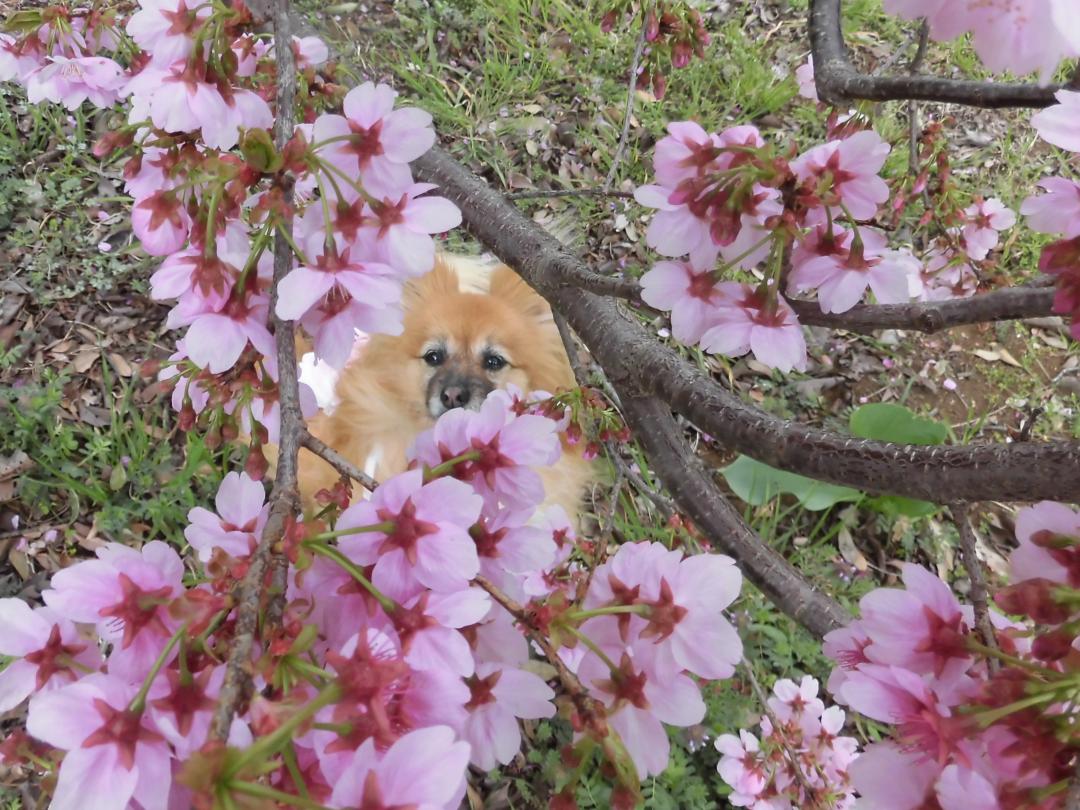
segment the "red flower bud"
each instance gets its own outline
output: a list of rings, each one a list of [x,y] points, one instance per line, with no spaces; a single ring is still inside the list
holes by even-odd
[[[994,598],[999,607],[1009,613],[1028,616],[1038,623],[1052,625],[1061,624],[1068,620],[1071,614],[1067,608],[1059,604],[1054,597],[1054,592],[1060,585],[1044,578],[1038,578],[1023,581],[1008,587],[997,593]]]

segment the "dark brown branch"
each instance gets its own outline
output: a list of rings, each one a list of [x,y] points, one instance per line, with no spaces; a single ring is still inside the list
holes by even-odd
[[[635,197],[633,192],[614,190],[608,190],[601,188],[583,188],[579,189],[539,190],[529,190],[510,192],[505,195],[510,200],[530,199],[561,198],[568,197],[604,197],[628,199]]]
[[[273,601],[284,597],[283,581],[273,550],[285,534],[286,521],[299,510],[299,496],[297,488],[298,455],[304,423],[300,407],[293,324],[279,319],[275,313],[278,285],[292,267],[292,252],[283,230],[292,228],[291,211],[294,181],[290,174],[283,173],[274,181],[281,193],[283,220],[275,235],[273,284],[271,292],[270,321],[274,329],[279,374],[280,438],[275,481],[270,496],[271,509],[259,543],[252,555],[249,568],[236,591],[236,613],[234,634],[227,661],[225,677],[215,709],[210,732],[211,738],[222,741],[226,739],[238,707],[247,697],[251,686],[250,663],[267,576],[273,566],[277,575],[272,577],[282,592],[270,594]],[[297,74],[291,40],[290,0],[273,0],[273,23],[277,72],[276,120],[274,134],[275,147],[281,152],[293,134]]]
[[[623,414],[634,435],[645,450],[652,470],[663,482],[682,512],[689,516],[715,547],[736,559],[747,578],[775,605],[818,637],[846,624],[852,617],[840,604],[826,594],[818,591],[782,556],[766,544],[746,523],[688,447],[666,406],[655,398],[637,398],[623,394]]]
[[[1042,86],[1030,83],[1019,84],[950,79],[919,75],[897,76],[869,76],[860,72],[849,60],[841,28],[841,0],[812,0],[809,27],[817,93],[822,100],[836,105],[858,99],[878,101],[917,99],[928,101],[953,103],[986,108],[1021,107],[1045,107],[1055,103],[1054,94],[1060,88],[1056,85]]]
[[[824,313],[816,301],[788,299],[802,324],[828,327],[861,333],[870,333],[883,329],[911,330],[930,333],[962,325],[1044,316],[1051,313],[1055,290],[1051,288],[1019,286],[995,290],[968,298],[941,301],[883,305],[860,305],[842,313]]]
[[[958,503],[950,506],[950,511],[958,529],[962,561],[968,574],[970,585],[970,598],[973,606],[975,626],[987,647],[997,650],[997,643],[991,622],[989,611],[988,591],[984,569],[977,555],[977,542],[971,522],[969,506],[965,503]],[[995,673],[1000,665],[995,658],[989,658],[990,673]]]
[[[377,486],[377,482],[358,467],[309,432],[305,430],[300,439],[301,446],[318,456],[329,464],[343,476],[352,479],[369,491],[374,491]]]
[[[743,402],[702,371],[662,345],[611,300],[574,287],[578,279],[597,276],[556,240],[438,147],[412,164],[422,179],[439,185],[443,194],[461,207],[468,228],[564,315],[615,388],[641,396],[656,395],[728,447],[776,467],[866,491],[898,494],[939,503],[985,500],[1030,501],[1045,499],[1068,501],[1080,500],[1080,443],[1071,441],[949,446],[906,446],[860,439],[783,420]]]

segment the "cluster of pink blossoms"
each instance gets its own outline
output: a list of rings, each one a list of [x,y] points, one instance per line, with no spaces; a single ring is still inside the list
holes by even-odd
[[[580,727],[575,756],[589,757],[597,741],[624,755],[634,783],[619,786],[632,796],[638,779],[663,771],[669,759],[666,725],[687,726],[701,722],[706,711],[695,679],[729,678],[741,656],[741,641],[722,613],[739,592],[742,577],[727,556],[685,558],[659,544],[630,544],[591,573],[561,510],[537,511],[544,492],[534,467],[558,458],[560,423],[509,393],[494,392],[478,412],[450,411],[414,449],[417,464],[342,511],[331,532],[319,521],[292,523],[285,540],[290,563],[282,626],[266,636],[251,661],[256,696],[231,723],[228,755],[207,740],[236,620],[230,595],[245,572],[269,513],[263,486],[242,472],[227,475],[216,497],[216,512],[193,508],[186,536],[202,566],[191,573],[173,548],[155,540],[138,551],[113,543],[55,575],[39,609],[14,599],[0,600],[0,653],[16,659],[0,674],[0,709],[8,711],[29,698],[27,739],[1,754],[7,763],[57,761],[58,773],[53,808],[101,808],[205,806],[214,790],[244,791],[256,771],[275,792],[306,795],[332,807],[411,805],[455,809],[463,796],[468,763],[486,770],[511,761],[522,746],[518,720],[552,717],[554,690],[530,669],[526,628],[560,640],[560,655],[603,709]],[[480,574],[527,608],[529,628],[473,583]]]
[[[813,147],[789,163],[751,126],[739,126],[711,134],[692,121],[669,124],[668,135],[657,143],[654,159],[656,183],[638,188],[637,201],[657,210],[646,234],[647,244],[669,260],[657,263],[641,280],[645,303],[671,313],[672,335],[683,343],[700,345],[706,352],[737,356],[752,352],[758,361],[783,371],[805,368],[807,350],[798,318],[779,288],[783,278],[788,295],[815,292],[823,313],[844,313],[863,300],[869,289],[878,303],[887,304],[973,295],[977,278],[969,262],[983,260],[998,243],[998,232],[1014,225],[1016,216],[997,199],[977,200],[964,211],[944,246],[932,249],[921,263],[908,249],[890,249],[884,232],[864,223],[874,220],[891,192],[879,173],[891,149],[874,131],[841,127],[835,140]],[[763,280],[756,284],[727,280],[740,271],[758,274]]]
[[[807,675],[797,684],[789,679],[778,679],[767,702],[769,713],[761,718],[761,740],[744,729],[738,736],[724,734],[714,744],[722,756],[718,766],[719,775],[734,789],[729,799],[735,807],[748,807],[754,810],[792,810],[796,808],[833,808],[843,810],[853,805],[854,797],[847,770],[858,755],[858,742],[852,737],[839,736],[845,722],[845,712],[837,706],[826,707],[818,697],[819,681]]]
[[[993,641],[976,632],[973,609],[959,602],[945,583],[922,567],[906,563],[903,570],[904,589],[880,588],[861,599],[861,619],[826,637],[825,652],[839,663],[827,685],[838,701],[863,715],[895,727],[892,740],[871,744],[850,767],[851,779],[865,802],[879,810],[914,810],[931,806],[949,810],[1050,810],[1065,807],[1065,795],[1077,751],[1071,737],[1079,628],[1075,606],[1080,580],[1073,573],[1080,558],[1080,514],[1065,505],[1045,502],[1021,511],[1015,528],[1020,545],[1011,557],[1012,584],[995,596],[998,606],[1024,620],[1020,624],[990,609]]]
[[[1080,55],[1080,24],[1075,13],[1075,4],[1070,0],[884,0],[885,11],[909,19],[926,18],[931,38],[945,42],[970,31],[977,55],[991,71],[1024,74],[1038,72],[1042,82],[1049,81],[1062,60]]]
[[[313,81],[329,53],[316,38],[295,39],[291,46],[308,92],[294,136],[281,152],[273,148],[274,45],[249,33],[250,16],[242,3],[189,5],[185,0],[143,0],[129,19],[56,5],[21,17],[20,34],[0,37],[0,78],[20,81],[35,101],[129,107],[127,120],[95,149],[102,157],[123,149],[134,233],[146,252],[164,259],[150,281],[155,298],[177,300],[167,323],[185,331],[160,377],[174,381],[173,402],[185,430],[202,421],[217,442],[249,431],[255,443],[246,472],[226,475],[212,510],[193,508],[185,536],[199,563],[189,569],[174,549],[156,540],[136,550],[113,543],[57,574],[38,609],[14,599],[0,602],[0,653],[13,659],[0,674],[0,711],[28,704],[27,734],[10,735],[0,751],[6,765],[56,769],[53,808],[207,807],[227,794],[236,802],[298,796],[333,807],[458,807],[468,764],[487,769],[512,761],[522,744],[518,720],[552,717],[557,693],[530,669],[528,636],[546,637],[568,670],[577,672],[593,704],[568,703],[577,735],[564,756],[585,765],[595,755],[611,764],[620,797],[635,797],[640,779],[667,767],[667,725],[693,725],[705,716],[696,678],[727,678],[742,655],[738,637],[721,614],[738,594],[741,578],[730,559],[718,555],[689,561],[658,544],[628,545],[594,571],[596,549],[579,550],[568,515],[539,508],[545,494],[535,467],[555,462],[572,427],[562,408],[496,391],[477,412],[451,411],[415,444],[412,469],[383,483],[368,499],[326,510],[327,523],[290,516],[282,546],[290,563],[279,623],[260,624],[250,666],[254,689],[218,742],[210,733],[237,628],[234,595],[268,521],[258,443],[276,440],[279,422],[276,361],[269,317],[272,294],[270,245],[288,218],[296,259],[277,290],[277,316],[299,322],[313,338],[317,357],[339,367],[349,357],[357,332],[399,331],[402,284],[433,267],[435,235],[459,224],[458,209],[414,181],[408,165],[435,141],[429,114],[396,106],[392,89],[368,83],[343,94],[331,81]],[[287,207],[272,182],[281,170],[295,176],[296,200]],[[524,608],[515,615],[475,583],[481,577]],[[577,768],[565,782],[562,804],[573,794]],[[124,65],[100,53],[134,54]],[[302,405],[310,412],[315,398],[302,388]]]

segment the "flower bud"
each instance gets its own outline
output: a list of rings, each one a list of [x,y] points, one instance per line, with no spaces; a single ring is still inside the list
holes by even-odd
[[[1023,581],[1008,587],[996,594],[994,598],[999,607],[1009,613],[1028,616],[1037,623],[1053,625],[1062,624],[1070,618],[1069,610],[1057,602],[1053,592],[1058,588],[1058,584],[1044,578],[1038,578]]]

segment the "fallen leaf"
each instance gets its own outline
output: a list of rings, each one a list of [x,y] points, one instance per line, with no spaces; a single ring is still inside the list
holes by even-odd
[[[861,572],[865,572],[869,568],[869,564],[865,557],[855,545],[852,534],[846,527],[842,527],[838,533],[838,548],[843,558]]]
[[[134,371],[131,365],[118,353],[113,352],[108,355],[109,360],[115,371],[121,376],[127,378],[132,376]]]
[[[1006,348],[1000,348],[999,353],[1002,361],[1009,365],[1019,368],[1022,368],[1021,363],[1016,360]]]
[[[99,352],[95,349],[88,348],[82,350],[75,355],[72,365],[77,373],[84,374],[92,367],[99,357]]]
[[[996,362],[1001,360],[1001,356],[997,352],[981,349],[977,349],[972,352],[980,358],[989,362]]]

